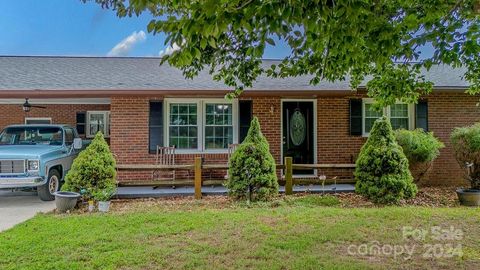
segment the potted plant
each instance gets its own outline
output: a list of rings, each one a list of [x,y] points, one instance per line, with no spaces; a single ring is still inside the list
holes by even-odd
[[[110,186],[103,189],[100,189],[92,193],[94,198],[98,203],[98,210],[101,212],[108,212],[109,210],[110,204],[110,200],[116,192],[116,188],[114,186]]]
[[[76,206],[77,202],[81,195],[80,194],[75,192],[62,191],[58,191],[54,193],[55,199],[56,208],[60,213],[64,213],[71,210]]]
[[[464,170],[464,178],[470,182],[470,188],[463,188],[457,189],[458,198],[462,205],[475,206],[480,206],[480,122],[471,126],[458,128],[455,128],[451,135],[451,140],[457,162]]]

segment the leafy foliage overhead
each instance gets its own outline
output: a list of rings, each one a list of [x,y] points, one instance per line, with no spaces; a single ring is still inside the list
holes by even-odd
[[[148,25],[148,32],[167,34],[166,44],[181,46],[179,51],[162,57],[162,63],[166,62],[181,69],[187,78],[195,77],[202,68],[208,68],[214,78],[235,89],[234,95],[238,95],[246,87],[251,87],[257,77],[264,73],[272,77],[311,75],[311,84],[316,84],[323,80],[334,81],[350,78],[352,90],[368,77],[367,89],[370,96],[375,98],[379,106],[391,105],[397,99],[409,102],[416,101],[419,95],[430,93],[433,84],[420,75],[421,68],[429,69],[433,64],[445,64],[455,67],[466,67],[465,79],[470,82],[469,93],[480,93],[480,0],[288,0],[93,0],[103,7],[116,10],[118,17],[137,15],[148,11],[155,17]],[[261,61],[266,45],[274,46],[278,40],[284,41],[291,49],[290,53],[280,64],[262,68]],[[433,47],[433,55],[421,56],[420,49],[426,45]]]

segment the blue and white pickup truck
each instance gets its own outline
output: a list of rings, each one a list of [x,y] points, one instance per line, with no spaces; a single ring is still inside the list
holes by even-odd
[[[59,190],[60,186],[74,159],[78,154],[82,147],[82,140],[75,129],[66,125],[13,125],[5,128],[0,135],[0,189],[17,189],[22,188],[35,187],[41,200],[47,201],[55,199],[53,193]]]

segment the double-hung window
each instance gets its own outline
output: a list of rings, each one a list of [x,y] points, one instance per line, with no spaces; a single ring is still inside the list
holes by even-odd
[[[373,104],[373,100],[369,99],[364,99],[362,108],[363,110],[363,135],[368,136],[375,121],[376,120],[384,115],[389,118],[393,129],[413,129],[414,125],[414,105],[405,103],[397,103],[393,105],[385,107],[382,111],[376,111],[372,109]]]
[[[205,149],[224,149],[228,148],[228,145],[233,143],[233,120],[232,122],[233,111],[232,104],[222,103],[205,103],[205,139],[204,141]]]
[[[87,114],[87,137],[91,138],[95,136],[97,132],[102,132],[105,137],[109,137],[110,121],[110,112],[108,111],[88,111]]]
[[[181,151],[214,151],[223,151],[227,149],[229,144],[237,143],[238,139],[236,135],[238,128],[234,120],[237,116],[237,101],[227,101],[224,99],[167,99],[165,111],[168,112],[167,117],[166,140],[168,146],[174,146]]]
[[[169,113],[170,117],[169,122],[169,141],[170,146],[174,146],[179,149],[198,149],[198,103],[171,103],[169,107]]]

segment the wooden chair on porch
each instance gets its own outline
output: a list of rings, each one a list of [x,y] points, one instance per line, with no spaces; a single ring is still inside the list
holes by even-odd
[[[228,161],[227,161],[229,165],[231,157],[240,144],[229,144],[228,147]],[[224,177],[225,180],[227,180],[229,176],[228,175],[228,169],[227,172]]]
[[[157,145],[156,150],[156,165],[175,165],[175,146],[171,147],[163,147]],[[175,184],[176,174],[175,170],[154,170],[152,174],[152,180],[172,180],[172,187],[175,188]],[[154,189],[159,187],[155,186]]]

